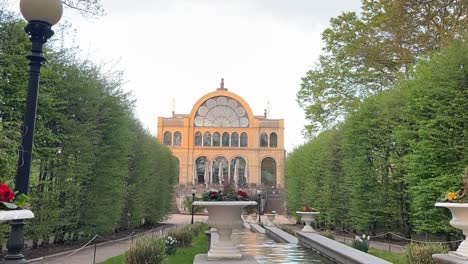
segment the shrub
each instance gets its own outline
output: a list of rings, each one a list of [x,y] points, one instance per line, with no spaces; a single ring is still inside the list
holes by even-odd
[[[176,253],[177,247],[177,240],[170,236],[166,236],[168,237],[165,237],[165,251],[166,255],[174,255]]]
[[[447,253],[448,249],[444,246],[437,244],[432,243],[422,244],[412,243],[407,246],[405,251],[406,253],[407,262],[410,264],[431,264],[435,263],[432,258],[432,254],[443,253]]]
[[[335,233],[332,231],[323,231],[319,233],[321,234],[319,235],[321,235],[330,239],[335,240]]]
[[[134,242],[126,253],[127,264],[144,264],[149,263],[156,264],[163,263],[165,258],[166,244],[163,239],[153,239],[147,235],[143,237],[139,238]]]
[[[363,237],[356,236],[354,240],[352,242],[351,246],[356,249],[357,249],[366,253],[368,252],[369,244],[368,245],[369,236],[366,237],[364,234]]]
[[[177,246],[180,247],[186,247],[190,246],[194,235],[195,234],[191,228],[181,228],[183,229],[173,230],[168,233],[168,236],[170,236],[176,240],[177,242]]]

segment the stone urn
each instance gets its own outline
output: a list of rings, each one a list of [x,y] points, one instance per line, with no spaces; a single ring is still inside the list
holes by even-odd
[[[270,213],[272,214],[264,214],[267,218],[267,224],[266,226],[270,227],[274,227],[275,225],[274,226],[274,221],[276,214],[274,213]]]
[[[311,224],[316,214],[317,215],[321,212],[307,212],[297,211],[296,213],[301,216],[302,221],[306,222],[305,223],[305,225],[303,229],[302,228],[302,232],[315,232],[315,231],[310,224]]]
[[[243,221],[241,218],[242,208],[249,205],[256,205],[256,201],[195,201],[194,205],[206,207],[209,216],[206,222],[209,226],[216,228],[219,236],[219,240],[213,243],[207,255],[208,260],[235,259],[241,259],[242,255],[237,245],[231,240],[231,236],[233,229],[242,227]]]
[[[466,238],[468,237],[468,203],[455,203],[439,202],[434,205],[437,207],[443,207],[447,208],[451,211],[452,215],[452,220],[450,221],[450,225],[458,229],[462,230],[465,237],[465,240],[461,243],[456,251],[450,251],[448,254],[468,261],[468,243]]]
[[[22,209],[18,210],[0,210],[0,224],[2,223],[6,223],[10,221],[17,220],[30,219],[34,218],[34,215],[32,211],[25,209]]]
[[[242,220],[243,219],[246,224],[247,222],[248,215],[247,214],[243,214],[242,216]]]

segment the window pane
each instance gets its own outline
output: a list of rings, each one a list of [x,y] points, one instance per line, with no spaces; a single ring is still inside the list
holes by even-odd
[[[239,146],[239,142],[238,133],[234,132],[233,134],[232,132],[231,139],[231,146],[233,147],[237,147]]]
[[[211,146],[211,134],[209,132],[205,132],[204,134],[203,141],[203,146]]]
[[[270,136],[270,147],[277,147],[277,134],[275,133],[271,133]]]
[[[202,141],[201,132],[196,132],[195,135],[195,146],[200,146],[202,145]]]
[[[182,136],[181,132],[179,131],[178,131],[174,133],[174,146],[181,146]]]
[[[243,132],[240,137],[240,146],[243,147],[247,147],[248,143],[248,138],[247,133]]]
[[[164,134],[164,139],[163,141],[165,145],[171,146],[172,144],[172,136],[171,132],[167,131]]]
[[[213,146],[220,146],[220,134],[217,132],[216,131],[213,135]]]
[[[230,137],[229,139],[229,134],[226,132],[224,132],[222,136],[222,146],[225,147],[229,147]]]
[[[260,137],[260,147],[268,147],[268,137],[266,133],[262,133]]]

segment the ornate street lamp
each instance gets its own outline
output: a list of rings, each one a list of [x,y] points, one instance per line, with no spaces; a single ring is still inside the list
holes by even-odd
[[[195,196],[196,190],[194,189],[192,189],[192,198],[191,213],[191,224],[194,224],[194,206],[193,204],[195,200]]]
[[[54,33],[51,28],[54,25],[60,20],[63,12],[62,2],[59,0],[20,0],[20,9],[23,16],[28,22],[25,28],[26,32],[29,36],[32,44],[31,48],[31,52],[26,58],[30,61],[30,65],[28,86],[22,133],[22,140],[19,149],[19,154],[17,172],[15,179],[15,189],[20,194],[28,194],[29,179],[31,164],[32,149],[33,145],[39,83],[40,68],[46,60],[43,56],[43,45]],[[27,263],[21,252],[24,242],[23,232],[24,220],[16,220],[10,222],[12,229],[7,244],[8,251],[4,259],[4,263]]]

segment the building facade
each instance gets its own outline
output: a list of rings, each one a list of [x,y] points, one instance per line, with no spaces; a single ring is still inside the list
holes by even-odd
[[[223,80],[220,88],[201,97],[194,105],[189,114],[177,114],[173,112],[172,117],[158,117],[157,137],[160,143],[169,147],[174,155],[178,160],[179,168],[179,186],[193,186],[205,185],[205,187],[222,185],[228,182],[243,188],[261,186],[268,188],[284,188],[285,162],[284,135],[284,119],[268,119],[266,112],[261,116],[254,115],[248,103],[242,97],[225,89]]]

